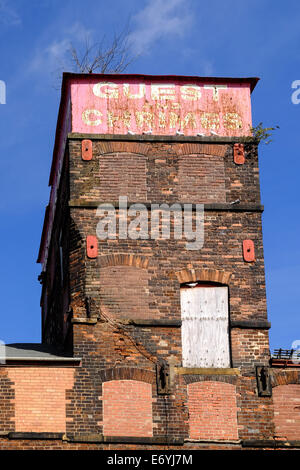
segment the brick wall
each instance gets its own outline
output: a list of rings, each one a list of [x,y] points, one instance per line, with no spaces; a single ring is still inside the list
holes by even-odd
[[[68,263],[70,298],[69,328],[71,332],[74,356],[82,357],[82,363],[75,373],[74,385],[67,408],[67,436],[116,435],[123,433],[137,433],[136,429],[115,428],[105,410],[110,396],[120,400],[119,423],[125,423],[127,419],[126,395],[121,393],[123,385],[132,381],[151,391],[152,403],[152,425],[153,438],[204,439],[234,439],[269,438],[273,437],[272,416],[272,399],[257,396],[255,370],[256,363],[268,365],[269,355],[267,329],[230,327],[232,367],[240,367],[240,375],[231,377],[226,375],[208,377],[202,374],[188,375],[184,378],[175,370],[182,365],[180,319],[180,283],[193,280],[217,282],[229,286],[229,313],[231,322],[246,321],[250,322],[267,321],[261,221],[257,154],[255,145],[246,147],[246,161],[244,165],[236,165],[233,160],[233,144],[161,142],[125,142],[93,140],[93,157],[91,161],[83,161],[81,157],[81,141],[71,137],[69,141],[69,174],[70,204],[68,218],[62,219],[63,228],[69,232],[69,250]],[[131,202],[228,204],[222,208],[205,206],[205,239],[203,248],[199,251],[186,250],[185,240],[120,239],[110,240],[98,240],[98,255],[94,260],[86,256],[86,236],[95,235],[99,218],[96,214],[97,206],[103,201],[112,202],[125,195]],[[204,393],[209,403],[209,391],[203,392],[208,382],[208,390],[216,389],[214,396],[220,399],[207,407],[212,412],[217,409],[219,420],[230,424],[223,435],[220,426],[206,430],[197,423],[197,412],[191,411],[201,403],[190,394]],[[157,395],[156,364],[166,361],[172,368],[169,395]],[[253,239],[255,247],[255,263],[246,263],[243,258],[242,244],[244,239]],[[109,393],[109,387],[115,387],[120,392]],[[149,427],[138,432],[145,437]],[[128,324],[129,318],[143,323]],[[190,273],[188,279],[177,273]],[[230,403],[231,407],[225,408],[222,401]],[[47,337],[55,339],[54,335],[45,333]],[[87,308],[86,298],[92,299]],[[238,199],[241,203],[228,205]],[[111,417],[118,412],[112,408]],[[188,418],[189,406],[191,419],[190,424]]]
[[[1,366],[0,371],[0,429],[2,432],[14,431],[14,411],[15,395],[15,391],[13,386],[13,382],[10,378],[7,369]]]
[[[272,440],[274,436],[273,407],[272,397],[266,397],[258,396],[255,372],[246,365],[245,369],[241,368],[243,374],[241,378],[237,383],[237,397],[238,415],[239,437],[240,439],[249,440]]]
[[[189,203],[216,202],[221,203],[226,202],[224,156],[206,155],[185,155],[178,158],[178,191],[181,201]]]
[[[100,158],[99,180],[100,184],[99,186],[95,185],[93,189],[93,196],[97,197],[104,202],[118,200],[119,195],[127,196],[129,200],[142,200],[146,201],[147,196],[146,175],[146,160],[145,156],[123,153],[107,155],[101,155]],[[93,174],[93,178],[97,178],[97,173]]]
[[[74,369],[70,368],[40,367],[16,367],[8,369],[8,377],[13,384],[14,396],[13,402],[14,410],[14,430],[22,432],[64,432],[66,429],[66,409],[67,401],[66,392],[73,388],[73,383]]]
[[[138,268],[133,266],[112,266],[99,269],[100,294],[102,303],[115,318],[150,318],[149,304],[151,300],[149,297],[149,288],[148,284],[149,276],[147,270]]]
[[[101,406],[92,409],[89,403],[95,403],[94,391],[99,387],[96,377],[101,371],[114,366],[155,371],[155,364],[162,359],[175,366],[181,366],[181,332],[179,327],[125,325],[128,318],[158,321],[180,321],[180,281],[176,273],[186,270],[199,274],[197,280],[213,280],[229,285],[230,321],[249,321],[266,320],[265,285],[260,211],[237,211],[234,205],[225,211],[211,210],[205,211],[205,243],[200,252],[185,249],[185,240],[120,240],[98,240],[98,258],[88,259],[85,253],[86,236],[95,234],[99,218],[96,214],[101,183],[100,169],[103,164],[103,178],[111,171],[114,179],[118,179],[113,165],[123,157],[135,159],[141,179],[138,184],[144,184],[144,164],[146,169],[146,195],[129,190],[129,202],[185,202],[226,203],[240,198],[241,203],[259,203],[258,170],[255,147],[246,149],[246,164],[238,166],[233,163],[232,146],[202,144],[114,142],[93,141],[93,158],[89,163],[81,160],[81,141],[70,140],[70,199],[76,203],[69,210],[73,222],[70,234],[71,253],[70,258],[71,302],[74,317],[83,322],[88,317],[83,301],[87,295],[93,299],[92,316],[98,323],[93,325],[73,324],[74,352],[84,358],[82,368],[76,375],[74,391],[74,403],[81,408],[80,418],[74,414],[69,426],[70,432],[98,432],[96,423],[103,419]],[[268,364],[269,355],[267,330],[232,328],[230,334],[233,367],[241,367],[242,375],[234,386],[243,391],[243,399],[237,394],[241,435],[246,438],[272,434],[268,412],[261,412],[260,407],[270,410],[270,403],[256,396],[255,363]],[[166,428],[169,436],[189,436],[187,414],[187,386],[175,373],[171,395],[156,403],[153,418],[153,436],[165,434]],[[248,238],[254,240],[256,263],[244,263],[241,243]],[[227,273],[221,278],[201,279],[201,274],[205,271]],[[80,398],[83,379],[89,400],[84,404]],[[109,189],[109,198],[117,200],[117,185],[112,181],[113,192]],[[124,171],[124,184],[131,184],[130,175]],[[251,407],[255,410],[249,420],[249,411]],[[121,324],[111,322],[111,320],[122,320]],[[156,399],[156,384],[152,394]]]
[[[102,397],[103,405],[103,434],[107,436],[131,436],[150,437],[153,435],[152,426],[152,389],[151,384],[143,382],[130,380],[114,380],[103,384],[103,393]]]
[[[228,383],[214,382],[196,382],[188,385],[189,432],[190,438],[194,439],[213,440],[234,440],[238,439],[237,417],[236,388],[234,385]]]
[[[69,139],[70,165],[70,183],[71,199],[101,202],[114,200],[127,189],[129,201],[142,202],[177,202],[184,198],[186,202],[231,202],[239,198],[242,203],[260,203],[259,171],[258,167],[257,150],[255,145],[246,145],[246,163],[242,165],[236,165],[233,160],[233,145],[192,143],[142,142],[144,143],[93,140],[93,159],[87,162],[81,159],[81,140]]]
[[[187,433],[182,418],[184,414],[182,394],[166,396],[157,396],[156,365],[161,358],[179,365],[178,351],[180,350],[180,328],[175,329],[166,327],[136,327],[132,325],[123,325],[113,324],[103,320],[94,325],[86,325],[78,323],[74,325],[74,337],[75,355],[83,358],[81,367],[76,370],[74,386],[69,414],[70,420],[67,427],[68,434],[72,435],[104,432],[102,425],[105,415],[102,402],[99,397],[107,382],[114,380],[143,382],[151,385],[151,389],[153,417],[153,437],[165,438],[167,430],[170,436],[181,437]],[[123,397],[119,394],[118,400],[122,401]],[[82,394],[83,390],[84,383],[84,399]]]
[[[300,440],[300,384],[289,384],[287,385],[279,385],[273,389],[274,415],[275,429],[276,437],[291,440]]]
[[[206,211],[205,216],[205,236],[204,245],[201,251],[187,250],[185,246],[186,239],[178,240],[171,239],[167,240],[119,240],[117,235],[117,240],[98,240],[98,258],[90,260],[86,257],[85,250],[86,236],[91,235],[96,235],[96,229],[99,219],[94,208],[73,207],[71,211],[71,216],[74,223],[71,234],[72,240],[77,243],[76,249],[71,255],[70,271],[71,281],[76,289],[71,288],[71,297],[84,296],[84,289],[97,300],[101,287],[100,268],[100,256],[114,256],[125,255],[144,257],[149,258],[148,272],[149,302],[155,304],[160,318],[175,318],[180,319],[180,287],[174,272],[187,268],[203,269],[215,269],[232,273],[230,285],[230,312],[232,320],[266,320],[266,309],[265,286],[261,223],[261,215],[256,213],[248,213],[244,215],[238,212],[230,212]],[[242,248],[243,240],[248,238],[254,240],[256,255],[256,263],[244,263]],[[140,268],[141,278],[145,275]]]
[[[62,170],[61,181],[58,193],[58,210],[56,211],[51,240],[49,247],[47,269],[41,281],[42,285],[41,303],[42,311],[42,342],[55,345],[62,348],[71,350],[70,337],[70,326],[67,322],[70,294],[69,263],[70,246],[69,245],[69,229],[71,222],[69,218],[68,199],[69,201],[69,163],[67,151]]]
[[[234,363],[236,367],[242,367],[246,370],[253,371],[254,366],[262,361],[268,364],[269,354],[269,346],[268,331],[256,329],[244,329],[234,328],[231,333],[231,343],[233,363]]]

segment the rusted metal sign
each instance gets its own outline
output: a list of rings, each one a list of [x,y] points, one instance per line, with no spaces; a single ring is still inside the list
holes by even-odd
[[[99,81],[84,79],[71,83],[72,121],[72,131],[83,133],[112,134],[127,134],[184,135],[210,135],[233,136],[250,135],[251,119],[250,84],[244,83],[223,83],[205,83],[204,77],[185,82],[181,80],[171,80],[166,77],[161,83],[145,79],[144,80],[135,78],[123,80],[119,77],[114,79]]]

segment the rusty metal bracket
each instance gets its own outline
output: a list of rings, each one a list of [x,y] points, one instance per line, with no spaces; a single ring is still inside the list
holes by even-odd
[[[270,377],[270,368],[266,366],[256,366],[256,375],[257,383],[258,395],[264,397],[270,397],[272,394],[272,389]]]
[[[88,161],[92,160],[93,154],[92,149],[93,151],[93,144],[91,140],[90,140],[84,139],[86,140],[82,140],[82,144],[81,148],[82,152],[82,160]]]
[[[169,366],[170,365],[165,362],[161,362],[156,365],[156,374],[157,388],[157,392],[159,395],[163,395],[170,394],[170,371]]]
[[[254,262],[255,260],[255,253],[254,242],[251,240],[243,240],[243,257],[245,262]]]
[[[234,159],[234,163],[238,165],[241,165],[245,163],[245,155],[244,144],[240,143],[236,143],[234,144],[233,153]]]
[[[86,239],[86,249],[87,257],[90,258],[96,258],[98,255],[98,243],[97,238],[96,236],[88,235]]]

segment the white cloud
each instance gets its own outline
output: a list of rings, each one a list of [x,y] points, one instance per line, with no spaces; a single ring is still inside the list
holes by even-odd
[[[71,39],[76,39],[76,41],[80,42],[84,42],[87,40],[91,39],[93,34],[93,30],[85,28],[81,23],[77,22],[70,26],[66,31],[67,36]]]
[[[158,40],[164,37],[177,36],[183,36],[188,27],[190,27],[192,20],[192,16],[189,10],[189,4],[188,0],[149,0],[145,8],[136,14],[132,19],[136,24],[136,29],[129,35],[129,43],[134,53],[139,54],[149,52],[150,47]]]
[[[51,70],[52,71],[54,67],[58,67],[62,65],[65,60],[67,52],[70,47],[70,41],[67,39],[63,39],[59,41],[55,40],[50,45],[38,50],[34,56],[29,67],[29,71],[32,72]]]
[[[45,38],[42,46],[39,46],[36,51],[27,67],[27,72],[30,76],[33,73],[43,75],[54,75],[54,79],[59,81],[62,71],[72,71],[72,66],[71,62],[72,60],[70,51],[72,46],[81,45],[90,39],[92,35],[92,31],[85,28],[78,22],[72,25],[68,28],[64,30],[63,37],[59,36],[47,44]]]
[[[0,0],[0,23],[7,25],[17,25],[21,24],[21,19],[17,12],[10,6],[7,4],[7,0]]]

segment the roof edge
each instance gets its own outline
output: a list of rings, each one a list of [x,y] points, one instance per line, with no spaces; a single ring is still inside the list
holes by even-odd
[[[121,78],[142,78],[150,80],[175,79],[181,81],[192,80],[196,80],[198,79],[209,82],[222,83],[225,81],[235,83],[250,83],[251,93],[260,79],[261,78],[255,77],[220,77],[180,75],[164,75],[132,74],[126,73],[122,74],[112,73],[105,74],[97,73],[83,73],[63,72],[63,82],[70,79],[93,78]]]

